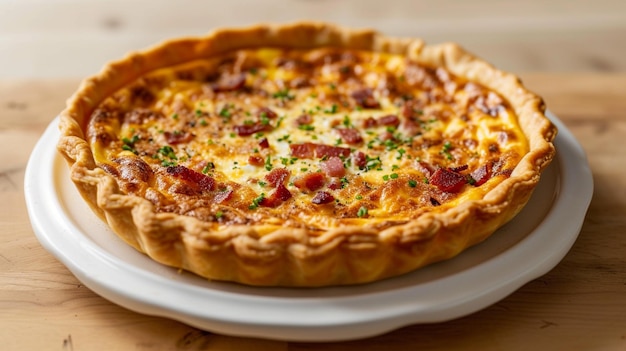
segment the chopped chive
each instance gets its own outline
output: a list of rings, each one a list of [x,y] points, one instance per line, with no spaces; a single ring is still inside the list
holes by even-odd
[[[349,180],[345,177],[343,177],[340,179],[342,186],[343,189],[348,183],[349,185]]]
[[[281,99],[283,101],[288,100],[292,100],[295,98],[294,96],[289,94],[289,89],[282,89],[284,90],[280,90],[272,95],[273,98]]]
[[[251,210],[257,209],[260,203],[264,200],[265,196],[264,192],[263,194],[262,192],[257,198],[253,199],[252,205],[251,203],[248,208]]]
[[[324,110],[324,113],[329,114],[335,114],[338,110],[338,106],[337,104],[333,104],[330,109]]]
[[[208,162],[204,168],[202,169],[202,173],[205,174],[209,172],[209,171],[214,169],[215,167],[214,163],[212,162]]]
[[[265,168],[267,171],[271,171],[273,167],[272,164],[271,157],[272,156],[268,155],[265,161]]]
[[[406,152],[406,150],[401,148],[397,150],[398,154],[399,155],[395,158],[398,160],[400,160]]]
[[[220,110],[218,114],[225,119],[229,119],[232,115],[230,109],[229,111],[229,107],[231,106],[227,105]]]
[[[352,127],[352,123],[349,116],[347,115],[345,115],[343,120],[342,123],[345,127]]]
[[[357,213],[357,216],[361,218],[362,217],[366,216],[368,213],[368,209],[366,207],[362,206],[363,207],[360,207]]]

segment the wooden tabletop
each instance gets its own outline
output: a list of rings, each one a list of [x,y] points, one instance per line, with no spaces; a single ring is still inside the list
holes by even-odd
[[[445,323],[409,326],[374,338],[327,344],[299,343],[231,337],[196,329],[168,319],[141,315],[108,302],[85,287],[58,261],[41,246],[34,235],[27,214],[23,192],[23,177],[28,158],[35,143],[79,83],[75,80],[20,80],[0,82],[0,349],[7,350],[305,350],[311,349],[338,350],[448,350],[459,349],[482,350],[626,350],[626,175],[626,74],[526,74],[521,76],[528,87],[544,96],[549,108],[559,117],[582,144],[588,155],[595,182],[593,199],[578,240],[560,264],[546,275],[527,284],[505,299],[477,313]]]
[[[65,0],[44,1],[38,0],[0,1],[0,67],[11,67],[0,71],[0,78],[84,77],[98,71],[104,62],[119,58],[127,52],[152,45],[165,39],[180,36],[201,35],[215,28],[249,25],[264,22],[282,23],[303,19],[329,22],[351,27],[373,28],[387,35],[405,37],[421,37],[429,43],[454,41],[500,68],[517,72],[626,71],[626,0],[596,0],[590,1],[544,0],[505,1],[483,0],[462,1],[454,0],[344,0],[340,1],[260,0],[199,1],[195,0],[91,0],[87,1]]]

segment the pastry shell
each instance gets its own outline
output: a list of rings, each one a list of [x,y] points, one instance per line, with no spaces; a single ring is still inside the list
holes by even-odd
[[[454,44],[427,45],[420,39],[387,37],[371,30],[352,30],[324,23],[304,22],[286,25],[261,25],[245,28],[216,30],[204,37],[173,40],[109,64],[98,74],[85,80],[60,115],[61,136],[57,147],[69,165],[72,180],[87,203],[125,242],[160,263],[190,271],[205,278],[261,286],[286,286],[309,287],[366,283],[406,273],[434,262],[450,259],[469,247],[482,241],[515,216],[526,204],[539,180],[541,172],[551,161],[555,152],[552,142],[557,130],[545,116],[543,100],[524,88],[517,77],[499,70]],[[84,134],[91,113],[107,97],[143,75],[154,70],[240,49],[260,47],[313,48],[328,46],[350,49],[379,51],[405,55],[410,59],[429,66],[442,67],[456,75],[481,84],[503,96],[511,105],[528,140],[529,150],[511,174],[481,199],[467,201],[441,212],[429,212],[408,223],[379,230],[361,225],[333,228],[320,235],[311,235],[303,228],[282,228],[262,236],[254,226],[231,226],[215,232],[210,225],[195,218],[169,213],[157,213],[149,200],[122,193],[114,178],[98,167]]]

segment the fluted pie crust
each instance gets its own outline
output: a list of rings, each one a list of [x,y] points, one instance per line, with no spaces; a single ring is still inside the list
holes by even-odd
[[[555,152],[552,142],[557,130],[545,116],[542,99],[525,89],[517,77],[499,70],[453,44],[427,45],[420,39],[386,37],[374,31],[347,29],[328,24],[307,22],[287,25],[260,25],[247,28],[217,30],[203,37],[173,40],[107,65],[99,74],[85,80],[60,115],[61,137],[57,147],[70,166],[72,180],[87,203],[125,242],[162,264],[187,270],[206,278],[262,286],[289,286],[308,287],[365,283],[406,273],[431,263],[452,258],[467,248],[482,241],[515,216],[528,201],[543,169],[551,162]],[[389,152],[404,163],[380,171],[384,178],[374,188],[396,181],[396,207],[373,208],[377,197],[364,191],[370,184],[349,192],[350,182],[370,168],[349,163],[337,179],[345,180],[348,190],[332,188],[333,170],[324,165],[317,171],[325,174],[322,183],[306,188],[294,187],[293,180],[330,160],[334,155],[310,156],[307,165],[292,166],[284,187],[291,194],[270,205],[257,197],[246,210],[212,194],[212,204],[187,213],[174,206],[170,210],[153,197],[138,196],[128,176],[120,175],[124,157],[130,160],[141,153],[133,149],[134,141],[113,136],[110,145],[124,145],[127,152],[107,166],[92,146],[103,139],[93,121],[102,105],[111,103],[109,98],[143,77],[161,69],[226,55],[241,50],[263,50],[267,48],[307,51],[320,49],[335,52],[385,53],[439,72],[447,71],[467,87],[475,84],[500,96],[499,107],[506,106],[522,134],[517,140],[523,153],[511,158],[516,162],[507,169],[488,169],[490,179],[481,179],[481,154],[472,167],[454,162],[453,146],[463,142],[450,136],[452,143],[437,144],[434,158],[442,161],[416,173],[420,160],[407,158],[421,136],[403,144],[384,144],[379,136],[373,137],[380,153]],[[378,121],[389,112],[375,114],[381,105],[364,102],[366,98],[383,98],[375,88],[355,97],[336,114],[345,118],[363,115],[363,110],[371,110]],[[176,181],[184,163],[180,156],[170,165],[155,152],[151,174]],[[355,148],[368,153],[366,142],[345,137],[336,141],[347,150],[341,161],[355,160]],[[388,125],[371,127],[349,124],[362,136],[405,128],[392,117]],[[402,206],[407,197],[400,194],[419,190],[430,196],[430,203],[423,206]],[[255,148],[264,162],[255,166],[264,172],[283,167],[268,151]],[[214,175],[207,189],[215,193],[221,183],[224,190],[237,191],[237,183]],[[297,103],[300,98],[283,89],[290,101],[276,101],[277,92],[266,97],[268,104]],[[445,176],[451,174],[468,180],[460,189]],[[311,205],[308,201],[322,191],[336,201],[319,200]],[[209,176],[205,162],[195,166],[195,175]],[[253,188],[259,194],[259,177],[252,186],[238,178],[242,187]],[[408,99],[389,102],[387,109],[407,103]],[[233,137],[252,141],[255,135],[242,134]],[[443,183],[433,175],[438,171],[445,173]],[[313,118],[321,121],[336,111],[332,111]],[[263,193],[267,197],[279,186],[275,184]],[[498,107],[480,113],[498,115]],[[448,205],[446,191],[456,193]],[[274,118],[269,123],[278,130],[280,123]],[[175,199],[199,198],[198,193]],[[311,124],[309,137],[318,125]]]

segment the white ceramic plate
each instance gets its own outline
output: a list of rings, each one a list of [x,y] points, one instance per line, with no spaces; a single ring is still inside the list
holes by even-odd
[[[199,328],[223,334],[296,341],[335,341],[375,336],[410,324],[441,322],[470,314],[497,302],[528,282],[548,272],[564,257],[578,236],[593,192],[593,180],[584,152],[573,136],[554,115],[549,115],[560,130],[556,139],[557,155],[555,161],[548,167],[528,205],[517,217],[484,242],[464,252],[454,259],[435,264],[403,276],[361,286],[306,289],[274,288],[258,288],[229,283],[213,282],[159,264],[125,244],[96,217],[84,202],[69,179],[68,169],[54,148],[59,136],[56,119],[48,128],[34,149],[28,164],[25,179],[25,194],[32,226],[41,244],[71,270],[82,283],[106,299],[137,312],[171,318]]]

